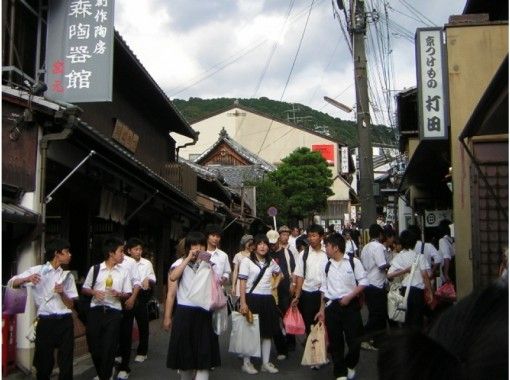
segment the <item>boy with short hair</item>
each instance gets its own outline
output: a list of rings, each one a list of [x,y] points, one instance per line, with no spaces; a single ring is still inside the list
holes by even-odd
[[[90,268],[82,288],[82,294],[92,296],[89,313],[87,319],[86,335],[88,346],[99,380],[106,380],[111,378],[114,364],[115,354],[117,348],[122,317],[122,301],[128,299],[131,294],[132,290],[129,274],[118,265],[124,260],[124,242],[114,236],[105,240],[103,247],[105,261],[99,264],[99,269],[94,286],[92,286],[94,266]]]

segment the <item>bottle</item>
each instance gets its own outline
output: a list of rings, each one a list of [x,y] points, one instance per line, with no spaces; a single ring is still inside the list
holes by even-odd
[[[111,292],[113,283],[113,279],[111,273],[109,273],[107,279],[106,277],[105,286],[105,292],[107,297],[109,297],[111,296]]]

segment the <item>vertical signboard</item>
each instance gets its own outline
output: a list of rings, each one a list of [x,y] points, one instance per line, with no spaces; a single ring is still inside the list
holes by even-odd
[[[349,154],[348,147],[341,147],[341,174],[348,174],[349,172]]]
[[[416,32],[416,50],[419,122],[420,139],[424,140],[431,139],[448,139],[449,114],[448,109],[448,92],[446,68],[445,49],[443,41],[443,32],[442,28],[419,28]]]
[[[48,4],[46,55],[46,82],[48,89],[46,96],[51,99],[74,103],[112,101],[112,96],[114,33],[114,0],[50,0]]]

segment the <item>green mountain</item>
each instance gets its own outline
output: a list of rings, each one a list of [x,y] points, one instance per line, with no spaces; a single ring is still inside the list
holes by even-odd
[[[270,115],[279,119],[297,124],[303,127],[336,139],[352,147],[357,146],[357,132],[355,122],[333,117],[327,114],[298,103],[290,103],[272,100],[262,96],[261,98],[237,99],[240,104],[265,114]],[[196,120],[227,108],[237,100],[233,98],[226,98],[204,99],[191,97],[190,100],[174,99],[173,103],[191,125]],[[396,142],[394,130],[383,125],[371,125],[373,133],[372,138],[372,144],[396,145]]]

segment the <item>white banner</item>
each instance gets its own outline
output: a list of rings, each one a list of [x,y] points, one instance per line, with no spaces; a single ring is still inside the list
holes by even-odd
[[[442,28],[419,28],[416,32],[416,50],[418,97],[418,105],[419,121],[420,139],[424,140],[429,139],[448,139],[448,134],[449,117],[447,96],[448,92],[447,85],[447,76],[445,73],[445,59]]]
[[[341,174],[348,174],[349,172],[349,152],[348,147],[341,147]]]

